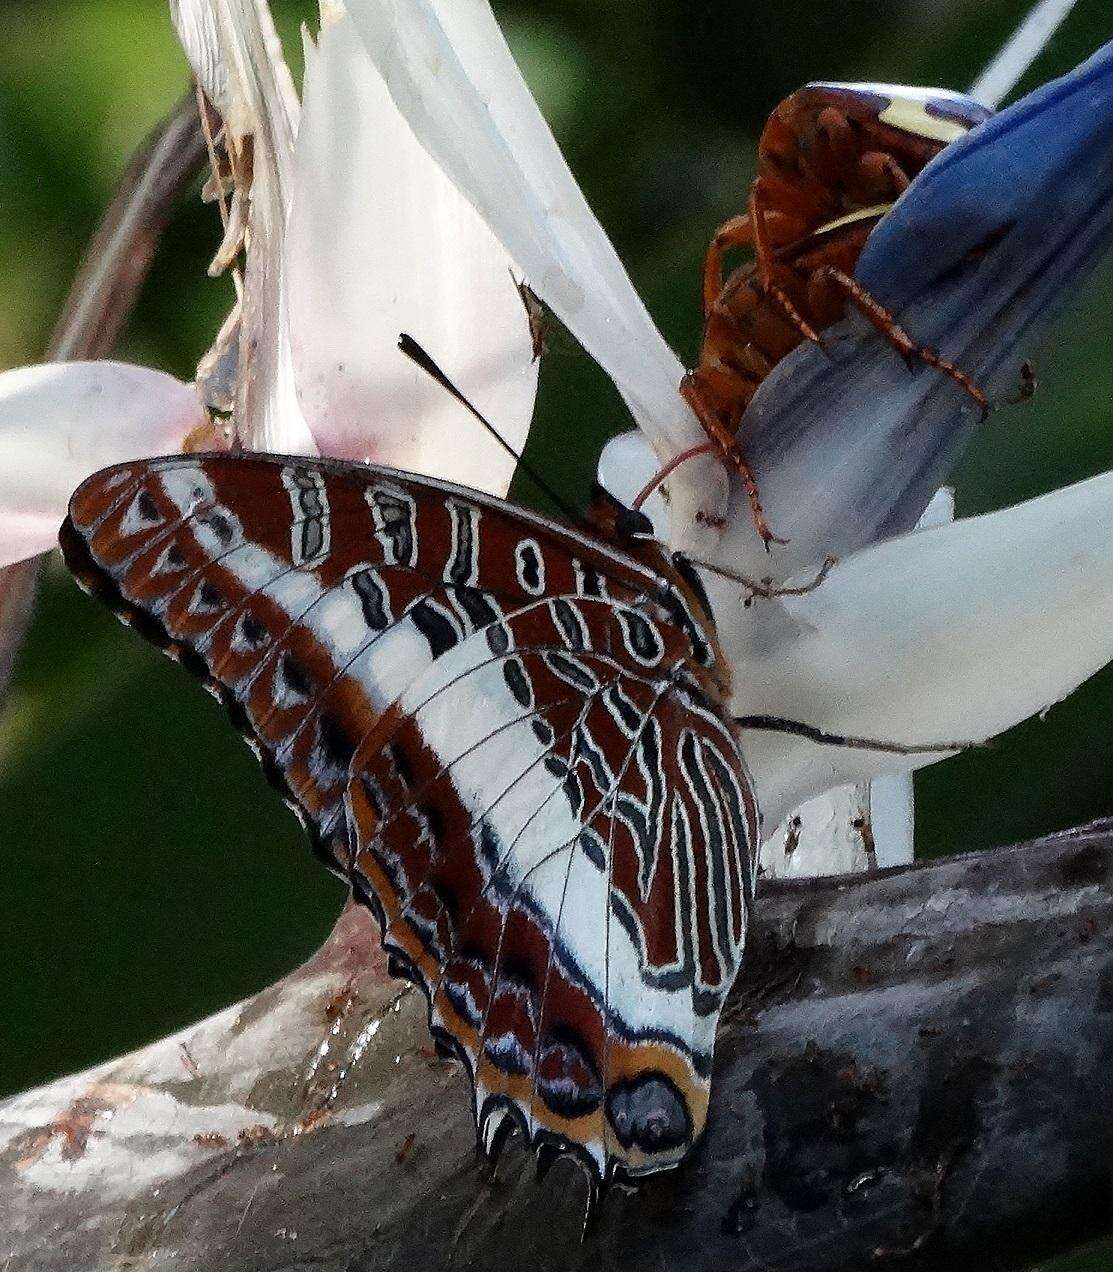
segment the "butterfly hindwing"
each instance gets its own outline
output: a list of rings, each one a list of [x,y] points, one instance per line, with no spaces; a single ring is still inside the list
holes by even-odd
[[[433,1031],[466,1061],[473,1080],[479,1129],[488,1146],[509,1116],[535,1141],[574,1149],[597,1170],[642,1173],[678,1162],[703,1127],[718,1012],[740,961],[757,844],[755,803],[722,696],[715,644],[690,592],[666,563],[646,564],[606,543],[482,495],[389,470],[279,456],[200,456],[137,462],[96,474],[76,492],[61,539],[70,568],[139,629],[195,668],[222,697],[312,833],[318,849],[378,916],[388,948],[426,991]]]

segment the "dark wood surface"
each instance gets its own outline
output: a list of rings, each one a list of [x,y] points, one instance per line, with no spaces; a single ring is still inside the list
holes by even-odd
[[[512,1138],[495,1170],[476,1158],[466,1076],[431,1051],[420,995],[388,977],[367,915],[350,908],[316,959],[258,997],[140,1053],[0,1105],[0,1249],[4,1268],[351,1269],[735,1269],[989,1268],[1023,1266],[1113,1228],[1113,821],[1012,848],[866,876],[765,887],[744,970],[720,1028],[711,1115],[705,1139],[680,1171],[604,1193],[585,1227],[590,1187],[579,1165],[563,1159],[538,1181],[532,1155]]]

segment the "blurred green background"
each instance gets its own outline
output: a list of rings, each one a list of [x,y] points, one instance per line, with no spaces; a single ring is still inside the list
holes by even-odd
[[[312,862],[298,830],[209,696],[85,597],[54,566],[48,575],[0,736],[0,1095],[135,1046],[256,990],[296,964],[319,944],[342,902],[341,888]],[[810,78],[869,79],[966,87],[1023,15],[1027,0],[842,0],[806,5],[710,0],[495,0],[513,46],[585,190],[665,334],[689,364],[699,343],[699,267],[710,230],[742,206],[761,125],[776,101]],[[163,5],[146,0],[8,0],[0,75],[0,368],[38,358],[79,257],[133,148],[185,89],[187,73]],[[1113,672],[1106,671],[1042,720],[1016,729],[995,747],[938,765],[918,777],[917,850],[930,855],[1005,843],[1113,813],[1113,761],[1106,738],[1113,713]],[[1036,363],[1041,387],[1033,405],[1003,412],[986,425],[957,477],[960,513],[996,507],[1113,466],[1108,406],[1113,385],[1113,269],[1107,267],[1070,310]],[[118,355],[189,376],[229,305],[229,286],[204,276],[218,234],[215,214],[194,199],[181,208]],[[614,391],[588,359],[558,348],[546,365],[532,458],[557,483],[582,491],[603,438],[626,424]],[[1106,0],[1084,0],[1026,80],[1025,88],[1069,68],[1111,36]],[[301,59],[296,24],[311,15],[310,4],[275,4],[291,60]],[[368,174],[368,198],[378,197],[377,174]],[[1099,1256],[1071,1266],[1113,1266]]]

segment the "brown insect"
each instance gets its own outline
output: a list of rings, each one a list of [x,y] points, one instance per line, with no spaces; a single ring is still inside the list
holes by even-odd
[[[771,115],[758,144],[758,174],[750,189],[746,212],[720,225],[706,255],[703,284],[705,328],[698,364],[683,380],[680,388],[710,439],[708,446],[739,474],[747,491],[757,529],[766,545],[777,540],[767,524],[738,433],[743,412],[772,368],[804,339],[822,343],[820,332],[840,319],[851,302],[905,359],[918,359],[949,375],[987,411],[987,398],[961,369],[918,344],[852,276],[870,231],[920,171],[943,147],[989,117],[988,109],[971,98],[946,91],[888,85],[809,84],[782,102]],[[725,254],[739,247],[753,248],[754,260],[722,279]],[[640,499],[664,476],[660,473]]]

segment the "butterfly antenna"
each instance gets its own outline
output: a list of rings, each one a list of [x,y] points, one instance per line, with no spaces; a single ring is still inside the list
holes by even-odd
[[[499,432],[456,386],[422,346],[408,334],[401,333],[398,340],[398,349],[443,388],[470,413],[554,505],[573,523],[580,522],[580,517],[552,487],[505,439]]]

